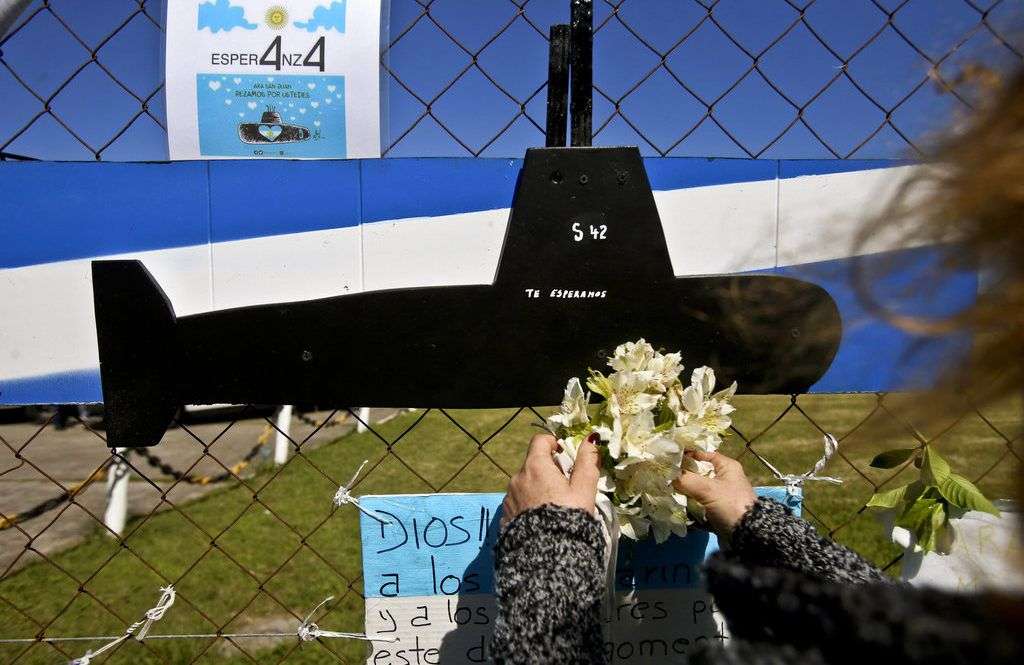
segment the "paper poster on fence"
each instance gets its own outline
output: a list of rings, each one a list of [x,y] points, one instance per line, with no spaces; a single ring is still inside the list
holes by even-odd
[[[388,520],[386,524],[363,512],[360,518],[365,605],[365,632],[374,637],[366,663],[376,665],[405,665],[409,663],[435,663],[454,664],[491,662],[489,642],[495,617],[493,550],[498,534],[503,494],[441,494],[417,495],[361,496],[361,506]],[[705,558],[719,548],[716,537],[704,531],[694,530],[684,539],[674,537],[660,546],[649,540],[637,542],[621,539],[616,572],[617,601],[611,616],[605,616],[605,648],[609,662],[681,663],[704,642],[728,640],[728,631],[703,583],[700,567]],[[757,493],[782,501],[799,513],[802,498],[780,487],[758,488]]]
[[[381,1],[373,0],[168,0],[166,39],[166,90],[169,154],[171,160],[230,158],[351,158],[380,156],[379,46],[381,30]]]

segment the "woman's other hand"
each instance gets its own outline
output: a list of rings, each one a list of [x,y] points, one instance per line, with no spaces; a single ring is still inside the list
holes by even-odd
[[[709,524],[720,537],[728,538],[739,521],[755,502],[756,495],[739,462],[718,452],[691,451],[686,453],[697,460],[709,462],[714,466],[715,477],[710,478],[685,470],[673,483],[674,487],[683,494],[703,504]]]
[[[523,512],[547,504],[583,509],[589,514],[594,514],[599,470],[599,457],[594,443],[588,440],[580,446],[570,478],[566,478],[553,457],[558,448],[556,438],[549,434],[537,434],[532,438],[526,458],[520,471],[510,479],[508,490],[503,504],[502,527]]]

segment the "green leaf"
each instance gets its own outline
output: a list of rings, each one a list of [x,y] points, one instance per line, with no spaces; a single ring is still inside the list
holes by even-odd
[[[922,526],[920,534],[918,538],[917,545],[923,550],[927,552],[938,550],[938,544],[943,533],[947,525],[947,513],[946,506],[940,503],[929,511],[930,519]]]
[[[965,510],[975,510],[991,514],[998,517],[1000,513],[995,507],[981,492],[977,487],[966,478],[952,472],[937,486],[944,498],[950,503]]]
[[[946,512],[944,504],[935,499],[925,498],[920,498],[914,502],[910,504],[906,511],[896,520],[895,525],[905,528],[914,534],[916,545],[926,551],[935,551],[939,537],[944,529],[946,522]]]
[[[949,465],[931,446],[925,446],[923,455],[922,474],[922,479],[927,483],[932,485],[939,486],[948,477],[951,472]]]
[[[933,509],[937,507],[942,508],[940,503],[937,499],[924,498],[921,498],[909,504],[902,514],[896,519],[895,524],[905,528],[916,534],[920,531],[924,524],[930,522]]]
[[[876,493],[870,498],[866,505],[870,507],[884,508],[889,509],[894,508],[906,501],[910,483],[888,491]]]
[[[874,457],[870,463],[870,467],[882,469],[891,469],[905,462],[919,450],[918,448],[911,448],[909,449],[897,449],[884,452]]]

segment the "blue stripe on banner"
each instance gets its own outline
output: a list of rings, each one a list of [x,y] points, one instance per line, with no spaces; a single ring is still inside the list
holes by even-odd
[[[778,164],[776,160],[679,158],[645,158],[644,163],[652,189],[656,191],[662,191],[716,185],[769,180],[775,179],[778,171]]]
[[[838,304],[843,323],[843,340],[830,369],[812,388],[812,392],[846,392],[920,389],[933,386],[942,378],[941,374],[966,356],[971,346],[971,336],[965,332],[933,337],[916,335],[885,321],[868,311],[852,282],[853,269],[862,269],[869,275],[875,297],[881,297],[886,308],[904,315],[932,318],[948,317],[973,304],[977,295],[978,281],[976,272],[949,273],[941,266],[944,248],[924,247],[920,248],[779,268],[765,272],[794,277],[823,286]]]
[[[230,161],[151,164],[32,163],[0,162],[0,238],[0,269],[60,261],[351,226],[361,223],[416,217],[429,217],[510,207],[522,160],[456,158],[448,159],[390,159],[334,161]],[[891,161],[798,160],[794,161],[679,158],[651,158],[644,160],[652,186],[656,191],[881,168],[910,163]]]
[[[7,162],[0,162],[0,245],[0,268],[6,268],[137,251],[205,244],[209,241],[209,212],[205,163],[185,162],[163,164]]]
[[[445,215],[511,207],[514,192],[522,161],[518,159],[424,158],[420,159],[390,159],[366,160],[362,162],[363,204],[363,221],[370,222],[417,217]]]
[[[212,220],[211,231],[212,242],[216,242],[347,227],[358,225],[360,220],[360,166],[358,161],[292,161],[288,162],[240,160],[209,162],[209,183]]]
[[[51,404],[93,403],[103,402],[99,368],[16,379],[0,379],[0,404],[18,405]]]
[[[770,180],[777,178],[790,178],[809,175],[820,175],[862,171],[908,165],[914,163],[906,160],[766,160],[740,159],[671,158],[645,158],[644,162],[653,191],[663,191],[717,185]]]
[[[850,160],[807,159],[803,160],[779,160],[779,177],[784,179],[805,176],[852,172],[911,165],[915,162],[909,160]]]

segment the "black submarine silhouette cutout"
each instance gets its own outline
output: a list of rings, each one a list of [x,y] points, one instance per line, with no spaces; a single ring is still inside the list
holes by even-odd
[[[762,275],[675,278],[649,182],[637,148],[530,148],[521,169],[497,273],[491,285],[429,287],[358,293],[315,300],[245,307],[180,317],[140,261],[93,261],[92,267],[101,374],[110,447],[137,447],[157,444],[180,404],[247,403],[335,406],[488,408],[557,403],[568,379],[602,367],[617,344],[643,337],[659,348],[682,351],[686,366],[712,365],[723,383],[738,379],[741,393],[788,393],[805,391],[827,370],[841,338],[840,317],[833,299],[819,286],[790,278]],[[693,218],[692,224],[709,224],[715,220]]]
[[[284,123],[279,113],[271,108],[263,112],[260,123],[241,123],[238,128],[240,141],[250,144],[265,144],[269,143],[278,144],[300,142],[309,139],[311,134],[309,129],[299,125]]]

